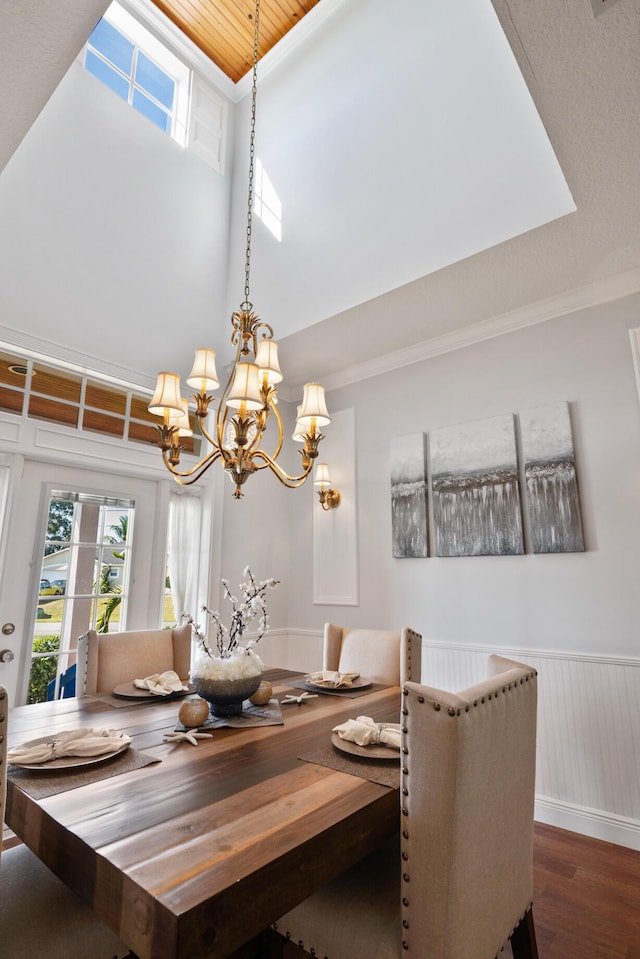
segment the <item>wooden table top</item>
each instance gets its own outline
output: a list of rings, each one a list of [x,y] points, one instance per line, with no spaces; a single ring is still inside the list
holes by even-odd
[[[323,694],[303,704],[282,706],[284,725],[216,729],[212,738],[197,745],[162,743],[162,736],[176,726],[178,702],[155,701],[118,708],[88,697],[15,708],[9,715],[10,745],[80,725],[117,728],[133,736],[132,746],[163,761],[37,800],[9,781],[6,820],[10,828],[117,933],[141,959],[222,959],[251,939],[299,901],[374,848],[399,828],[399,791],[298,757],[328,743],[332,726],[363,713],[381,722],[399,721],[400,688],[388,687],[354,699]],[[279,701],[290,690],[285,683],[299,674],[273,669],[267,673]]]

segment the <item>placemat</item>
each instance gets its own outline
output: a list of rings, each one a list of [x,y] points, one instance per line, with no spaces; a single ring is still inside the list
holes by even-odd
[[[258,726],[279,725],[284,724],[279,701],[272,698],[267,705],[261,706],[254,705],[247,700],[243,705],[242,713],[236,716],[224,717],[209,716],[205,723],[196,728],[201,731],[207,731],[214,728],[227,727],[237,728]],[[189,728],[178,722],[175,729],[182,732]]]
[[[91,783],[104,780],[160,761],[157,757],[129,748],[128,750],[101,763],[82,767],[78,767],[76,771],[61,770],[44,773],[38,771],[9,766],[7,771],[8,779],[18,785],[26,793],[38,800]]]
[[[356,698],[367,695],[390,687],[386,684],[375,683],[362,689],[351,689],[348,687],[340,689],[317,688],[308,684],[303,679],[282,684],[290,687],[316,693],[319,695],[333,695],[345,698]]]
[[[354,756],[350,756],[337,750],[331,743],[298,757],[302,761],[311,762],[326,766],[340,772],[344,772],[391,788],[398,789],[400,785],[400,755],[397,763],[389,762],[378,762]]]

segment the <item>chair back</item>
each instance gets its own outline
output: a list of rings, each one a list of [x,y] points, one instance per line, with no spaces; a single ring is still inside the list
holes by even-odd
[[[531,667],[496,656],[489,657],[488,679],[456,694],[410,682],[403,689],[404,756],[402,769],[401,866],[402,939],[415,954],[442,959],[468,959],[496,955],[530,906],[533,892],[533,822],[536,734],[537,674]]]
[[[6,794],[7,782],[7,751],[8,717],[9,703],[7,690],[4,686],[0,685],[0,830],[2,829],[5,819]],[[1,860],[2,842],[2,837],[0,832],[0,858]]]
[[[345,672],[357,671],[376,682],[392,685],[402,685],[407,681],[421,682],[421,635],[407,627],[397,630],[388,630],[361,628],[352,629],[326,623],[324,632],[323,669]]]
[[[181,679],[188,679],[191,660],[191,624],[171,629],[156,629],[100,634],[92,629],[78,639],[77,694],[111,692],[116,686],[157,673],[173,669]]]

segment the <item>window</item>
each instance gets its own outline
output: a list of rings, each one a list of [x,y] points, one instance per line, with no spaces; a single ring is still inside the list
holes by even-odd
[[[85,50],[84,65],[86,70],[94,75],[114,92],[183,146],[185,146],[190,70],[132,16],[116,3],[112,3],[91,34]]]
[[[147,407],[151,395],[112,385],[72,371],[53,367],[25,357],[0,351],[0,411],[64,425],[73,429],[106,435],[125,441],[155,444],[157,439],[156,425],[160,423],[159,417],[149,413]],[[195,436],[182,438],[181,443],[185,452],[199,454],[202,439],[199,419],[190,411],[190,421]]]

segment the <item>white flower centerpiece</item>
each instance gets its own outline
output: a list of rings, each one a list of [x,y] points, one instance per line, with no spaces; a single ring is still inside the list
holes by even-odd
[[[279,581],[272,579],[257,582],[248,566],[243,571],[244,581],[239,584],[241,600],[232,594],[228,579],[221,579],[225,598],[229,600],[232,608],[230,626],[226,627],[219,612],[202,607],[215,631],[215,649],[210,648],[205,631],[189,614],[183,614],[183,618],[190,624],[198,643],[200,654],[191,672],[191,678],[197,693],[210,703],[210,710],[215,717],[241,714],[243,702],[256,692],[261,682],[264,665],[255,649],[256,645],[269,629],[266,596],[267,591],[277,586]],[[243,635],[254,619],[258,620],[255,636],[243,642]]]

